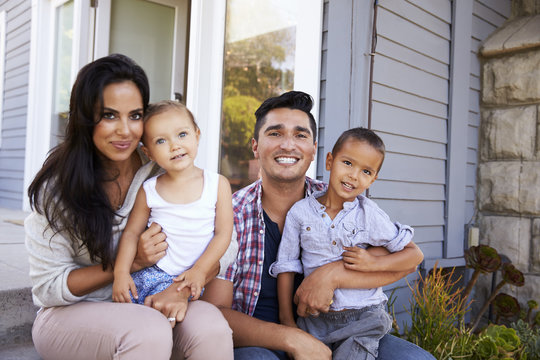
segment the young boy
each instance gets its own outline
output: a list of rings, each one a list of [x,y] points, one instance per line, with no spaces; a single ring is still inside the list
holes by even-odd
[[[388,216],[372,201],[361,195],[375,180],[384,160],[385,148],[381,139],[373,131],[362,128],[355,128],[346,131],[339,137],[331,153],[327,154],[326,169],[331,171],[328,190],[324,192],[316,192],[294,204],[287,216],[276,262],[270,268],[271,275],[278,276],[278,293],[280,320],[283,325],[296,326],[293,316],[292,303],[294,273],[302,273],[306,276],[318,267],[331,262],[342,260],[346,269],[361,271],[384,271],[390,268],[394,270],[406,270],[417,266],[423,259],[423,253],[411,242],[413,231],[412,227],[391,222]],[[297,325],[329,346],[335,359],[361,358],[372,359],[377,358],[378,342],[391,328],[391,319],[385,310],[386,297],[381,288],[371,289],[340,289],[335,290],[329,313],[325,314],[312,313],[310,317],[298,319]],[[364,249],[369,246],[383,246],[391,253],[383,256],[374,256]]]

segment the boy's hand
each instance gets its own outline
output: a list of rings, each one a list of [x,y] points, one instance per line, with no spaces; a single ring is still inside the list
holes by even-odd
[[[344,264],[345,268],[356,271],[371,272],[378,270],[377,256],[373,256],[365,249],[357,247],[343,247],[345,251],[342,254]]]
[[[114,302],[128,303],[132,302],[130,294],[130,290],[134,299],[138,299],[138,295],[137,292],[136,287],[132,278],[129,274],[125,274],[117,275],[115,274],[113,285],[113,292],[112,297]]]
[[[200,296],[202,290],[204,286],[206,278],[206,274],[204,271],[197,269],[193,267],[175,278],[174,281],[179,283],[177,287],[177,291],[181,291],[183,288],[188,287],[191,289],[192,300],[197,300]]]

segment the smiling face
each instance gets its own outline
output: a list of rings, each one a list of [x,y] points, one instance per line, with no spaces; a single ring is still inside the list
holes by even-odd
[[[175,109],[170,109],[152,116],[144,123],[144,133],[143,140],[145,145],[143,149],[149,158],[157,162],[162,168],[168,172],[174,171],[181,172],[194,168],[194,161],[197,153],[200,131],[196,128],[186,112]]]
[[[350,138],[344,142],[340,150],[334,155],[328,153],[326,160],[326,169],[331,171],[328,192],[328,197],[338,198],[344,201],[352,201],[356,197],[364,192],[376,179],[378,175],[377,172],[383,160],[383,155],[377,150],[366,142],[357,140]]]
[[[316,148],[316,142],[313,141],[313,135],[310,130],[309,119],[306,113],[300,110],[284,108],[272,109],[266,116],[264,123],[258,135],[258,140],[252,139],[252,148],[256,159],[258,159],[261,167],[261,173],[264,181],[286,182],[303,181],[307,170],[310,164],[314,159]]]
[[[96,124],[93,133],[93,142],[99,153],[106,159],[115,162],[120,162],[128,160],[137,147],[143,131],[143,124],[142,120],[143,112],[143,103],[141,93],[135,84],[131,80],[118,83],[113,83],[106,86],[103,91],[103,113],[97,115]]]

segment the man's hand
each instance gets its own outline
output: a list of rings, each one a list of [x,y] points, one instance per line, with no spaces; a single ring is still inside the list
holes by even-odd
[[[332,301],[335,288],[332,279],[332,270],[327,266],[324,268],[320,267],[315,270],[307,277],[303,281],[297,290],[293,300],[297,305],[297,314],[302,317],[306,317],[312,315],[318,315],[319,312],[328,312]],[[332,266],[341,266],[341,262],[337,262]]]
[[[345,268],[351,270],[367,272],[378,271],[377,262],[377,256],[372,255],[370,252],[365,249],[359,247],[353,246],[355,247],[344,247],[344,251],[342,255]]]
[[[325,360],[332,359],[332,352],[330,348],[320,341],[311,335],[297,328],[292,333],[293,335],[289,337],[292,348],[288,353],[294,360]]]
[[[132,266],[130,271],[134,272],[153,265],[158,262],[161,258],[165,256],[168,245],[165,241],[166,237],[162,230],[160,225],[156,223],[152,223],[150,227],[142,233],[139,239],[137,247],[137,252]]]
[[[173,284],[163,291],[157,294],[145,297],[144,305],[147,306],[152,307],[160,312],[170,319],[175,318],[177,321],[170,321],[172,327],[174,328],[177,322],[182,322],[185,316],[187,309],[190,291],[186,288],[179,292],[176,289],[178,284]]]
[[[204,286],[207,275],[204,271],[197,269],[195,266],[173,279],[174,281],[179,283],[177,287],[177,291],[180,291],[184,288],[189,288],[191,292],[192,300],[196,300],[199,299],[202,290]]]

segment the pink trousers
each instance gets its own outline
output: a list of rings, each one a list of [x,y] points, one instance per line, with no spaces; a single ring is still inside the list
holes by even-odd
[[[33,325],[32,334],[35,348],[44,360],[81,359],[150,359],[154,360],[167,359],[233,359],[233,349],[232,332],[226,320],[215,306],[201,300],[190,302],[184,321],[172,329],[165,316],[156,310],[142,305],[105,302],[81,302],[73,305],[41,309]]]

